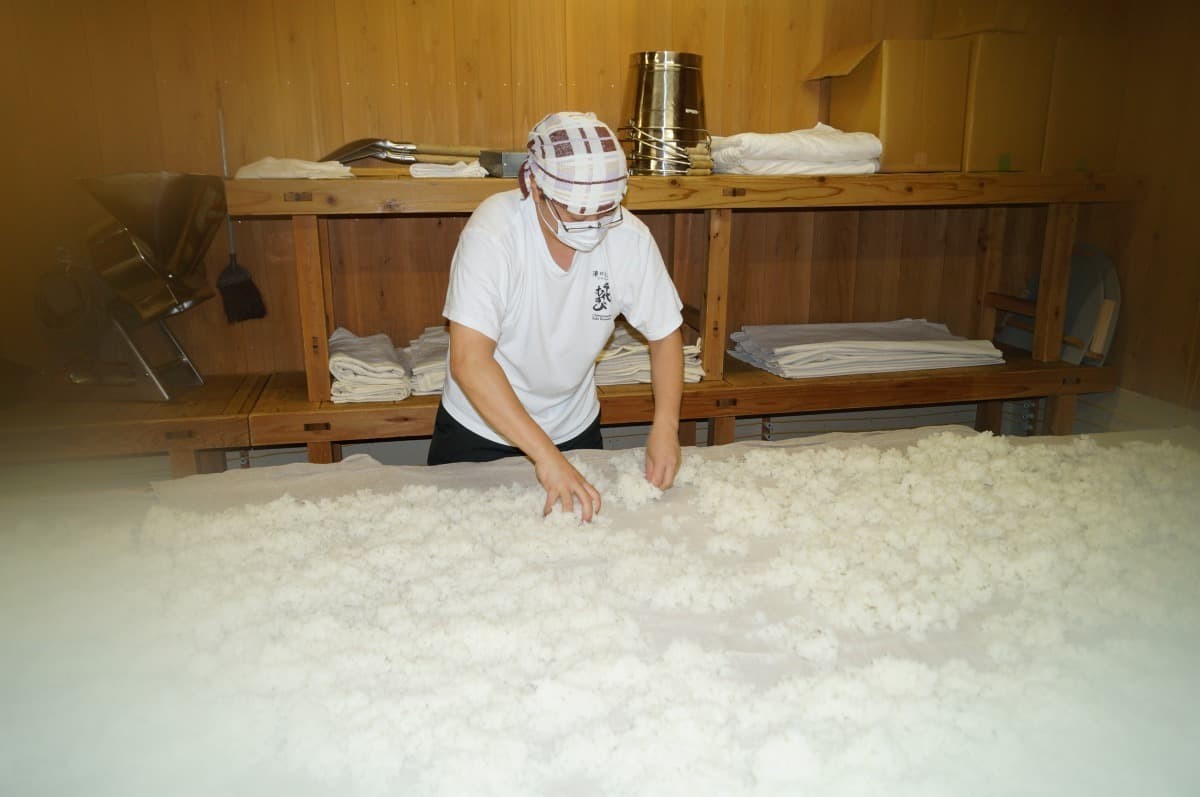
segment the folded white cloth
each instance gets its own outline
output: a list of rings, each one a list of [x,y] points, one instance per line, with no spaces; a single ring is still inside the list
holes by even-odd
[[[839,175],[871,174],[879,171],[879,160],[871,160],[836,162],[819,162],[792,160],[772,160],[744,159],[733,164],[714,160],[714,173],[725,173],[759,175]]]
[[[236,173],[236,179],[287,179],[291,178],[314,179],[349,178],[353,176],[349,167],[337,162],[316,162],[290,158],[275,158],[269,156],[243,166]]]
[[[792,160],[831,163],[876,160],[882,155],[881,141],[872,134],[863,132],[847,133],[819,122],[812,129],[770,134],[747,132],[725,137],[712,137],[713,162],[732,167],[744,160]]]
[[[364,337],[357,336],[344,328],[338,327],[329,338],[329,364],[331,373],[336,379],[352,381],[371,381],[377,384],[380,380],[406,378],[408,374],[388,336],[382,333]]]
[[[443,389],[446,375],[449,340],[448,330],[441,326],[426,327],[418,338],[410,341],[410,346],[396,350],[401,360],[409,370],[414,394],[419,395],[429,395],[440,394]]]
[[[415,163],[410,166],[410,173],[413,178],[447,177],[468,177],[472,178],[489,176],[487,170],[480,165],[478,160],[473,160],[469,162],[461,161],[454,164],[443,164]]]
[[[402,383],[397,382],[389,384],[369,384],[338,381],[333,382],[331,386],[331,402],[336,403],[351,403],[401,401],[407,398],[412,394],[407,379]]]
[[[329,371],[335,379],[331,387],[331,400],[335,402],[395,401],[407,398],[412,392],[409,374],[387,335],[382,333],[362,338],[339,326],[329,338]]]
[[[989,341],[967,339],[952,335],[944,324],[935,324],[922,319],[903,319],[891,322],[867,323],[746,326],[731,336],[736,344],[730,355],[782,377],[792,378],[998,364],[1003,362],[1002,353]]]
[[[600,385],[651,383],[651,374],[649,348],[643,337],[621,320],[617,324],[612,337],[596,359],[595,384]],[[700,348],[699,343],[684,347],[684,382],[699,382],[704,375],[700,360]]]

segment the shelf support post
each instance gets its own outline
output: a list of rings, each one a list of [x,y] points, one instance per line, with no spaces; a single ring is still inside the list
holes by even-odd
[[[1074,203],[1058,203],[1049,205],[1041,265],[1037,301],[1032,355],[1036,360],[1054,362],[1060,359],[1064,327],[1065,309],[1070,273],[1070,264],[1078,214],[1078,205]]]
[[[308,400],[314,402],[329,401],[331,386],[329,368],[328,336],[330,320],[327,316],[327,296],[326,285],[329,269],[327,258],[328,250],[322,245],[317,216],[298,215],[292,217],[299,310]]]

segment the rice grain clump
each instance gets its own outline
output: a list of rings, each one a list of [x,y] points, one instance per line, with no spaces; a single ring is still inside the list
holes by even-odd
[[[985,434],[929,436],[908,448],[758,448],[688,453],[675,488],[663,493],[644,482],[640,450],[576,463],[604,494],[604,509],[590,525],[561,510],[542,518],[543,491],[534,482],[486,489],[418,486],[311,501],[292,498],[205,515],[155,508],[136,521],[97,526],[64,515],[53,533],[30,525],[2,539],[0,597],[38,620],[3,629],[13,648],[3,682],[12,718],[0,741],[8,756],[0,787],[47,793],[85,778],[119,792],[149,788],[174,793],[514,794],[518,793],[647,794],[1118,794],[1152,783],[1155,794],[1192,794],[1199,787],[1189,746],[1200,727],[1194,676],[1199,659],[1200,456],[1171,445],[1017,444]]]

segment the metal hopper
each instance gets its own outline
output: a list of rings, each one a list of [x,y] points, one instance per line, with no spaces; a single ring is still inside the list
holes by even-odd
[[[226,213],[223,182],[215,176],[159,172],[119,174],[85,179],[83,185],[116,219],[94,231],[88,240],[93,267],[121,300],[133,308],[143,322],[178,313],[213,295],[202,270],[203,258]]]
[[[93,230],[88,239],[92,268],[116,295],[110,306],[112,339],[125,367],[114,369],[112,363],[95,363],[92,367],[74,369],[69,378],[77,384],[105,387],[106,397],[169,400],[168,384],[203,384],[203,379],[163,320],[215,295],[207,282],[203,268],[204,256],[225,217],[226,207],[223,182],[219,177],[168,172],[118,174],[82,180],[84,187],[116,219]],[[137,342],[142,327],[155,326],[173,353],[167,362],[153,365]]]

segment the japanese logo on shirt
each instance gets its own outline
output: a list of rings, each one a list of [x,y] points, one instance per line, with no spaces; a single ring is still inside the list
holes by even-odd
[[[607,271],[598,269],[592,271],[592,291],[591,295],[592,305],[592,320],[610,320],[614,317],[611,308],[612,301],[611,290]]]

